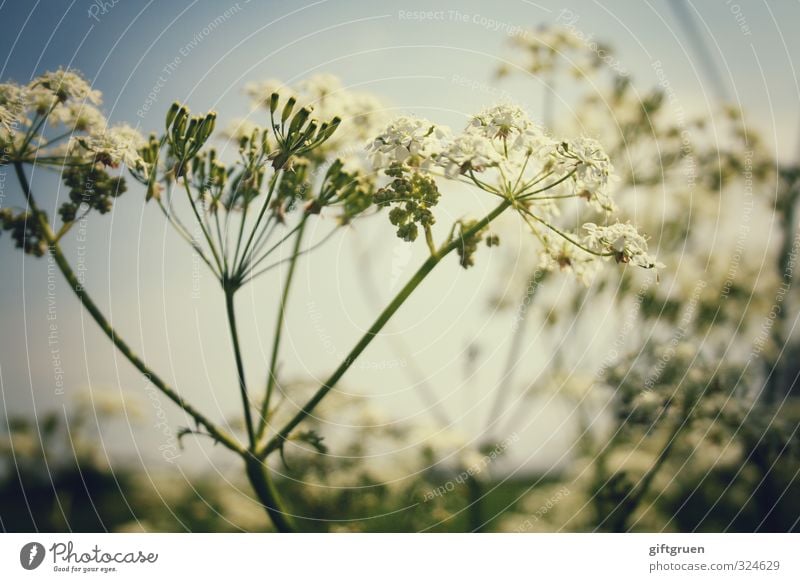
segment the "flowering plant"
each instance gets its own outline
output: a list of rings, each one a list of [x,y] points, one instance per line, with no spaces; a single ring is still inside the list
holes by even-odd
[[[183,432],[208,436],[243,459],[247,476],[276,529],[286,531],[296,528],[276,489],[267,460],[273,453],[285,457],[285,442],[299,439],[322,451],[322,436],[299,429],[405,301],[445,257],[455,251],[463,268],[473,266],[479,243],[496,246],[500,238],[490,230],[493,222],[508,210],[516,214],[532,232],[548,268],[568,269],[584,279],[605,260],[651,269],[661,266],[648,253],[646,239],[629,223],[585,224],[580,232],[558,226],[560,207],[573,201],[607,217],[615,210],[607,189],[614,176],[611,162],[597,141],[587,138],[554,140],[519,107],[501,104],[473,116],[461,134],[420,118],[402,117],[377,130],[384,121],[375,98],[346,91],[331,77],[316,77],[290,88],[273,81],[247,87],[260,110],[264,126],[242,120],[224,132],[237,145],[238,159],[228,164],[209,143],[216,129],[216,113],[192,115],[186,106],[175,103],[167,113],[163,132],[146,138],[127,125],[109,127],[99,108],[101,96],[75,71],[61,70],[43,75],[28,85],[0,84],[0,143],[5,153],[0,163],[14,167],[24,195],[25,208],[0,210],[3,230],[10,231],[18,247],[35,256],[51,255],[77,297],[121,353],[163,393],[195,420],[196,426]],[[236,387],[242,399],[243,438],[210,419],[160,377],[122,339],[79,280],[59,243],[75,224],[91,212],[106,213],[127,188],[123,168],[145,189],[144,199],[159,206],[165,219],[196,253],[218,281],[222,290],[236,367]],[[335,215],[335,229],[385,208],[398,237],[411,243],[422,233],[430,254],[331,375],[290,418],[278,423],[273,396],[282,383],[278,372],[282,338],[296,263],[314,247],[304,248],[304,232],[310,220]],[[236,318],[235,296],[246,284],[283,262],[273,257],[285,244],[292,248],[283,289],[275,301],[278,313],[264,397],[254,400],[247,379]],[[440,243],[435,240],[436,209],[447,181],[466,183],[496,200],[496,207],[483,217],[455,220]],[[70,198],[59,209],[60,224],[55,225],[40,206],[25,168],[39,164],[58,172],[70,190]],[[365,166],[359,148],[365,137],[373,171]],[[177,198],[185,198],[183,217]]]

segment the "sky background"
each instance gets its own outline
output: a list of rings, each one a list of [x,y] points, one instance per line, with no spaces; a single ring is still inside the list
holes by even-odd
[[[320,72],[337,74],[347,86],[374,93],[399,113],[418,114],[457,128],[468,115],[504,96],[541,112],[542,81],[521,75],[498,83],[493,72],[518,57],[509,44],[508,30],[556,23],[562,10],[571,10],[576,29],[613,47],[620,62],[643,90],[658,84],[657,61],[685,110],[704,115],[720,92],[742,108],[781,160],[797,159],[800,93],[793,60],[800,53],[799,2],[693,2],[688,9],[719,72],[719,86],[714,86],[667,2],[510,1],[498,2],[251,2],[21,1],[0,2],[0,78],[26,82],[42,72],[64,66],[79,68],[104,95],[104,109],[112,121],[125,121],[145,132],[161,128],[165,111],[173,100],[186,101],[195,112],[216,108],[222,121],[248,113],[244,83],[274,77],[289,83]],[[188,250],[165,227],[156,207],[142,205],[143,192],[133,185],[108,216],[92,218],[87,229],[86,284],[121,332],[163,376],[214,418],[237,413],[238,397],[220,293],[208,276],[201,275],[199,297],[191,293],[198,279]],[[159,406],[143,397],[144,380],[112,348],[55,273],[55,294],[48,298],[48,264],[17,252],[4,235],[0,239],[0,405],[8,414],[68,408],[75,395],[87,390],[129,393],[140,400],[142,427],[153,426],[161,405],[175,426],[187,423],[164,398]],[[509,333],[509,320],[487,316],[484,290],[512,277],[485,255],[476,268],[464,274],[453,261],[435,273],[386,330],[409,341],[412,354],[465,433],[474,432],[481,424]],[[421,247],[410,251],[386,235],[386,224],[371,222],[356,232],[338,236],[299,268],[297,291],[290,310],[284,370],[321,379],[351,347],[378,312],[375,306],[388,299],[424,256]],[[370,403],[389,418],[427,420],[425,406],[415,395],[403,370],[369,369],[389,365],[398,358],[388,342],[377,340],[345,378],[342,389],[369,397]],[[242,291],[239,301],[251,384],[263,380],[280,272]],[[150,463],[159,463],[157,448],[164,435],[124,424],[100,435],[109,446]],[[540,413],[524,427],[540,445],[530,454],[550,463],[562,453],[557,443],[539,437],[559,432],[560,416]],[[464,381],[463,351],[478,336],[495,338],[480,373]],[[55,302],[58,332],[57,348],[64,370],[64,395],[57,391],[48,328],[48,299]],[[369,250],[376,280],[375,297],[364,297],[357,257]],[[19,193],[7,168],[2,168],[1,205],[19,205]],[[55,206],[57,185],[45,176],[32,176],[39,196]],[[612,330],[590,330],[591,341],[604,342]],[[555,115],[570,115],[566,88]],[[415,18],[414,11],[437,11],[436,20]],[[533,344],[525,356],[546,365]],[[77,242],[64,243],[75,258]],[[205,453],[188,451],[187,463]],[[315,237],[328,226],[320,220]],[[469,202],[476,215],[481,201]]]

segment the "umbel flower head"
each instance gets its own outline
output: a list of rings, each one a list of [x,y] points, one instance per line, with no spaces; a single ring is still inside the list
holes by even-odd
[[[399,117],[392,121],[372,142],[368,147],[372,154],[372,164],[377,169],[386,169],[396,164],[414,167],[420,167],[433,161],[441,152],[448,133],[446,129],[432,123],[425,119],[409,117]]]
[[[57,100],[63,103],[69,100],[86,101],[92,104],[97,105],[101,103],[102,97],[100,92],[91,88],[88,82],[78,72],[67,69],[60,68],[53,72],[48,72],[42,75],[32,82],[30,86],[34,92],[39,88],[43,88],[57,98]]]
[[[586,246],[598,252],[611,257],[618,263],[629,263],[646,269],[665,267],[648,254],[648,247],[645,237],[638,232],[635,227],[628,223],[617,223],[607,226],[599,226],[593,223],[587,223],[583,227],[587,232],[584,241]]]
[[[419,225],[424,229],[429,247],[435,252],[431,228],[435,221],[433,210],[440,196],[437,180],[448,179],[466,183],[502,200],[519,215],[542,245],[541,261],[543,268],[573,271],[582,281],[588,282],[599,261],[611,259],[649,269],[662,266],[648,254],[646,241],[632,225],[619,223],[609,226],[599,226],[592,222],[585,225],[586,236],[566,230],[557,221],[562,205],[571,204],[595,214],[608,215],[615,211],[611,190],[614,180],[613,165],[599,142],[591,138],[553,139],[518,106],[504,104],[491,107],[471,117],[463,131],[455,136],[449,129],[424,119],[403,116],[391,122],[368,146],[374,167],[390,179],[374,200],[381,207],[392,207],[388,217],[398,229],[397,236],[408,241],[415,240]],[[477,242],[486,233],[481,230],[462,243],[462,267],[471,267]],[[451,237],[467,232],[477,223],[463,220],[452,226]],[[490,235],[489,240],[496,245],[496,238]]]
[[[86,151],[96,163],[106,166],[115,168],[122,164],[133,169],[141,169],[145,167],[144,161],[139,152],[146,144],[144,137],[135,129],[126,124],[121,124],[100,132],[94,133],[84,137],[76,137],[72,138],[75,147]]]
[[[57,208],[63,224],[57,233],[57,238],[66,233],[75,222],[91,211],[105,213],[111,211],[113,200],[127,190],[123,175],[111,175],[108,170],[124,166],[145,176],[149,171],[149,165],[139,153],[146,142],[137,130],[125,124],[108,127],[106,118],[97,106],[102,102],[102,95],[77,71],[62,68],[43,74],[24,86],[10,81],[0,84],[0,149],[5,153],[0,158],[0,164],[34,164],[58,170],[69,191],[69,198]],[[36,213],[29,210],[15,213],[5,209],[0,218],[2,229],[10,232],[18,247],[35,256],[41,256],[47,250]]]

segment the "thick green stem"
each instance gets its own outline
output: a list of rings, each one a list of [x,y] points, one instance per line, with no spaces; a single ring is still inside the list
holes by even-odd
[[[511,205],[510,200],[505,200],[490,213],[456,239],[448,242],[440,251],[428,258],[379,316],[331,376],[317,391],[311,398],[295,415],[268,443],[262,452],[262,456],[266,456],[281,447],[295,428],[305,419],[309,416],[319,403],[336,384],[364,350],[368,346],[389,320],[425,278],[443,258],[462,244],[462,239],[469,239],[484,228]]]
[[[234,353],[237,370],[237,376],[242,402],[243,410],[250,447],[254,447],[256,441],[249,398],[246,383],[244,367],[239,340],[236,321],[234,302],[235,288],[225,288],[226,308],[227,315]]]
[[[281,299],[276,323],[265,397],[262,406],[256,441],[262,437],[267,424],[270,404],[277,380],[277,367],[281,341],[289,295],[301,246],[306,223],[306,216],[304,216],[297,232]]]
[[[197,424],[203,426],[213,438],[231,450],[241,454],[245,452],[241,444],[233,437],[208,419],[187,402],[148,367],[119,336],[88,294],[61,250],[46,216],[37,206],[21,164],[16,163],[15,170],[32,212],[44,238],[48,245],[52,256],[70,287],[95,321],[120,352],[158,389],[194,419]]]
[[[251,455],[245,457],[247,475],[253,489],[275,527],[280,532],[292,532],[296,531],[290,516],[283,507],[270,475],[265,462]]]
[[[484,494],[482,484],[475,475],[468,475],[466,480],[467,498],[468,505],[466,509],[467,512],[468,526],[469,531],[473,533],[479,533],[485,530],[486,526],[483,515],[483,507]]]

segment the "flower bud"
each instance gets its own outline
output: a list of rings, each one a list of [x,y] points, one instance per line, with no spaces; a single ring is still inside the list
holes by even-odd
[[[272,92],[269,102],[269,106],[270,114],[273,115],[277,109],[278,104],[280,98],[278,92]]]
[[[173,123],[181,107],[180,103],[174,101],[167,113],[166,120],[166,128],[168,132]]]
[[[281,117],[281,123],[285,124],[289,117],[296,103],[296,99],[294,97],[290,97],[287,101],[283,109]]]
[[[295,115],[291,122],[289,126],[288,132],[290,135],[294,134],[299,131],[308,119],[311,113],[311,108],[308,107],[304,107]]]

